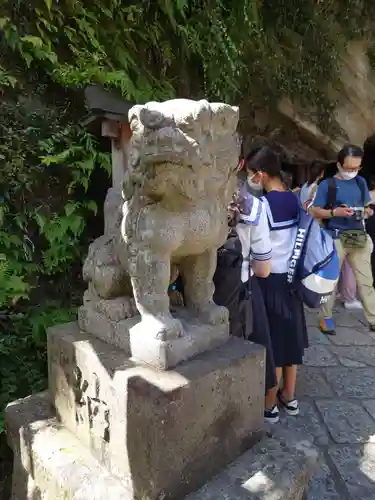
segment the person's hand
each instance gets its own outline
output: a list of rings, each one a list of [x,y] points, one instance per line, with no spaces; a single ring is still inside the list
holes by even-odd
[[[350,217],[354,215],[354,210],[351,208],[345,206],[341,206],[336,208],[333,210],[333,215],[336,217]]]

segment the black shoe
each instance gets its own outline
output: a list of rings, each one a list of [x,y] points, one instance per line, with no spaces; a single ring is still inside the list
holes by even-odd
[[[277,395],[280,405],[285,411],[288,415],[292,416],[296,416],[298,415],[300,411],[299,404],[297,399],[294,399],[290,401],[286,401],[280,390],[279,390],[277,394]]]
[[[270,409],[265,409],[264,412],[264,418],[265,422],[274,424],[279,422],[279,411],[277,405],[274,405],[274,407]]]

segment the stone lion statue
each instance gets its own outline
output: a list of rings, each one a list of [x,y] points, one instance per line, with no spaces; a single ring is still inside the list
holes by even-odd
[[[184,335],[181,320],[171,315],[167,288],[177,268],[183,279],[185,306],[192,315],[209,324],[221,324],[227,322],[227,310],[213,303],[213,276],[216,266],[216,252],[227,236],[227,205],[235,188],[239,149],[235,134],[238,120],[238,108],[226,104],[178,99],[161,103],[155,102],[135,106],[128,112],[132,135],[128,151],[128,166],[123,183],[122,204],[119,193],[109,190],[105,207],[105,234],[91,245],[83,271],[84,279],[90,284],[85,296],[85,305],[90,304],[114,321],[134,316],[138,311],[141,317],[140,327],[157,339],[170,340]]]

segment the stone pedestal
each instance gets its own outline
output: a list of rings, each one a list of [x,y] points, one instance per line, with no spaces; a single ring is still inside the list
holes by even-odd
[[[259,439],[262,435],[264,384],[264,349],[234,337],[220,347],[195,357],[171,371],[163,371],[131,361],[125,352],[79,330],[76,322],[50,329],[48,337],[49,372],[49,392],[18,401],[8,406],[6,416],[8,439],[14,451],[13,500],[184,500],[214,500],[301,500],[318,456],[309,444],[290,435]]]
[[[8,439],[14,450],[14,467],[12,500],[134,500],[134,495],[121,480],[115,477],[99,464],[85,446],[70,432],[59,423],[49,402],[48,394],[40,394],[16,402],[8,406],[6,413]],[[249,451],[245,453],[199,490],[185,498],[185,500],[306,500],[306,490],[310,478],[317,464],[318,455],[315,449],[303,439],[288,432],[286,436],[265,437]],[[173,497],[179,500],[183,500],[184,496],[182,492]],[[151,498],[145,494],[136,500]],[[160,495],[158,500],[171,498]]]
[[[74,435],[110,473],[119,478],[136,499],[153,500],[163,498],[178,499],[197,488],[246,450],[260,438],[263,420],[264,378],[265,349],[233,337],[223,346],[200,355],[180,365],[172,371],[163,371],[131,361],[125,353],[92,336],[80,332],[76,324],[72,323],[51,329],[49,333],[49,384],[51,400],[62,425]]]

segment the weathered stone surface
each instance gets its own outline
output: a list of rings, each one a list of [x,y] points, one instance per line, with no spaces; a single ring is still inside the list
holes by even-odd
[[[337,358],[331,354],[331,352],[325,346],[321,345],[312,345],[307,349],[305,350],[304,359],[304,365],[317,367],[324,366],[337,366],[338,364]]]
[[[308,329],[308,333],[310,345],[316,345],[314,344],[323,345],[331,345],[331,343],[328,336],[322,334],[320,330],[316,326],[318,320],[314,318],[314,326],[310,326]]]
[[[40,394],[13,403],[6,409],[6,419],[8,435],[8,439],[15,453],[12,498],[18,500],[133,500],[133,495],[122,482],[111,475],[99,464],[85,447],[68,431],[61,426],[54,417],[51,408],[48,403],[48,394]]]
[[[133,360],[145,361],[156,368],[163,369],[173,368],[181,362],[186,360],[202,352],[213,349],[225,343],[228,339],[228,325],[208,325],[194,319],[190,312],[182,308],[174,310],[173,317],[179,321],[183,327],[183,335],[167,341],[163,341],[154,338],[152,332],[143,331],[143,324],[139,322],[129,330],[131,355]]]
[[[362,443],[370,441],[375,441],[375,423],[368,414],[361,404],[337,400],[316,401],[317,406],[330,433],[333,439],[337,444],[358,443]]]
[[[317,428],[321,427],[323,433],[328,433],[326,439],[319,437],[319,430],[310,432],[310,440],[317,434],[318,438],[315,442],[321,444],[326,451],[328,436],[339,443],[349,443],[349,445],[340,444],[331,450],[334,462],[329,457],[312,479],[306,500],[354,500],[375,498],[375,448],[373,442],[375,435],[375,394],[374,390],[375,370],[373,366],[373,339],[369,337],[364,324],[363,313],[357,314],[349,313],[340,308],[340,313],[333,319],[340,324],[355,325],[355,328],[347,329],[343,346],[333,345],[334,337],[321,337],[326,340],[324,347],[339,359],[340,365],[332,367],[319,367],[301,366],[298,371],[297,380],[297,396],[300,400],[305,398],[318,408],[318,415],[313,411],[299,416],[310,422],[305,425],[311,427],[311,419],[316,419]],[[279,425],[292,435],[293,424],[298,423],[297,419],[282,416]],[[310,343],[316,346],[315,335],[322,335],[310,326],[309,331]],[[350,363],[350,368],[342,365]],[[360,340],[358,345],[358,334],[360,334]],[[302,409],[305,401],[301,401]],[[358,398],[356,402],[353,398]]]
[[[293,101],[285,96],[278,104],[278,109],[281,114],[295,124],[301,132],[301,136],[309,138],[308,143],[320,146],[320,149],[328,149],[336,152],[349,142],[362,145],[366,139],[374,134],[375,130],[372,113],[371,114],[375,92],[375,84],[372,69],[371,59],[368,52],[369,41],[364,37],[349,40],[343,44],[345,48],[336,59],[340,62],[340,81],[336,88],[340,88],[339,98],[333,91],[331,99],[335,104],[331,114],[334,121],[331,126],[324,130],[317,125],[314,112],[301,106],[300,101]],[[339,28],[345,33],[345,29]],[[286,126],[291,127],[290,123]]]
[[[363,323],[366,321],[364,317],[363,312],[355,313],[354,311],[349,313],[344,308],[340,308],[336,317],[335,315],[335,322],[338,327],[354,328],[359,331],[363,331]]]
[[[309,309],[305,307],[305,313],[306,323],[308,327],[315,327],[318,325],[319,321],[319,319],[317,313],[313,310],[309,310]]]
[[[108,315],[103,314],[94,309],[89,306],[84,306],[79,308],[78,313],[78,323],[81,330],[88,332],[104,341],[122,349],[130,356],[131,354],[129,332],[130,328],[139,322],[139,317],[135,317],[127,319],[123,319],[119,321],[115,321],[109,318]]]
[[[335,336],[330,337],[331,342],[338,346],[356,346],[354,345],[363,346],[370,346],[375,344],[375,341],[367,334],[354,328],[350,327],[337,327]]]
[[[317,465],[318,454],[315,448],[305,439],[290,435],[283,435],[279,432],[275,436],[264,439],[251,450],[243,455],[229,467],[198,491],[188,496],[185,500],[302,500],[306,490],[309,480]]]
[[[312,403],[301,401],[300,404],[300,414],[295,417],[288,416],[283,412],[280,413],[281,427],[291,436],[295,434],[304,436],[317,445],[327,445],[329,440],[327,431]],[[271,424],[268,428],[268,432],[275,432],[274,428],[275,426]]]
[[[364,445],[338,446],[330,448],[329,453],[342,479],[345,483],[350,495],[350,499],[355,500],[373,500],[375,497],[375,444],[366,444]]]
[[[374,420],[375,422],[375,400],[364,400],[366,401],[362,401],[363,406],[365,407],[368,412],[372,417]]]
[[[356,361],[350,358],[340,357],[339,360],[340,364],[348,368],[366,368],[367,365],[363,363]]]
[[[307,496],[306,500],[342,500],[342,496],[338,492],[330,470],[326,463],[324,462],[320,464],[320,465],[318,470],[314,473],[309,485]]]
[[[8,436],[15,453],[15,471],[21,472],[15,476],[14,500],[131,500],[169,499],[182,500],[184,487],[173,496],[151,496],[145,491],[135,497],[125,484],[103,469],[85,447],[68,431],[57,422],[48,403],[48,395],[43,394],[17,401],[8,407],[6,416],[8,428]],[[302,500],[305,489],[317,463],[319,453],[303,437],[277,436],[273,438],[265,438],[251,450],[244,454],[199,491],[188,496],[189,500],[201,499],[224,500]]]
[[[265,352],[263,348],[233,337],[224,345],[217,349],[198,356],[170,371],[162,371],[132,362],[124,352],[90,335],[79,332],[75,324],[51,328],[48,336],[50,393],[61,422],[81,440],[110,472],[124,480],[129,480],[136,495],[153,500],[164,494],[173,499],[177,494],[194,490],[233,460],[258,439],[263,426]]]
[[[132,133],[128,149],[129,168],[124,169],[122,222],[119,213],[119,201],[113,191],[107,196],[105,234],[91,245],[84,267],[84,279],[89,282],[89,289],[98,295],[80,311],[79,324],[82,329],[118,346],[127,345],[129,332],[132,357],[162,369],[167,369],[199,352],[203,352],[228,339],[228,310],[214,304],[212,279],[216,266],[216,252],[227,236],[227,205],[235,189],[239,144],[235,136],[239,109],[225,104],[179,99],[160,103],[154,102],[133,107],[128,114]],[[190,313],[183,320],[171,314],[168,293],[172,269],[176,266],[183,277],[185,306]],[[113,323],[125,319],[103,303],[121,297],[130,299],[133,295],[141,320],[128,331],[127,325]],[[197,333],[197,329],[205,330],[204,336]],[[96,313],[109,317],[107,321],[100,317]]]
[[[169,369],[175,367],[180,362],[190,358],[199,353],[220,346],[228,340],[228,325],[208,325],[196,320],[189,312],[183,308],[175,309],[173,316],[179,320],[183,326],[185,332],[182,336],[163,342],[146,333],[139,333],[141,319],[139,315],[126,319],[115,321],[91,308],[85,306],[78,309],[78,323],[81,329],[92,334],[106,342],[122,349],[133,359],[142,361],[147,360],[147,364],[160,369]]]
[[[368,399],[369,398],[375,398],[375,386],[374,382],[375,378],[375,369],[371,368],[358,368],[354,369],[335,367],[330,368],[322,368],[327,379],[333,389],[339,397],[355,397]]]
[[[367,346],[352,346],[350,347],[332,347],[331,351],[335,354],[341,359],[345,359],[357,363],[353,366],[361,367],[361,365],[365,367],[367,366],[371,366],[375,367],[375,346],[371,347]]]
[[[329,384],[324,377],[319,368],[316,368],[301,366],[298,371],[296,393],[298,398],[319,398],[334,397],[334,393],[332,389]]]

